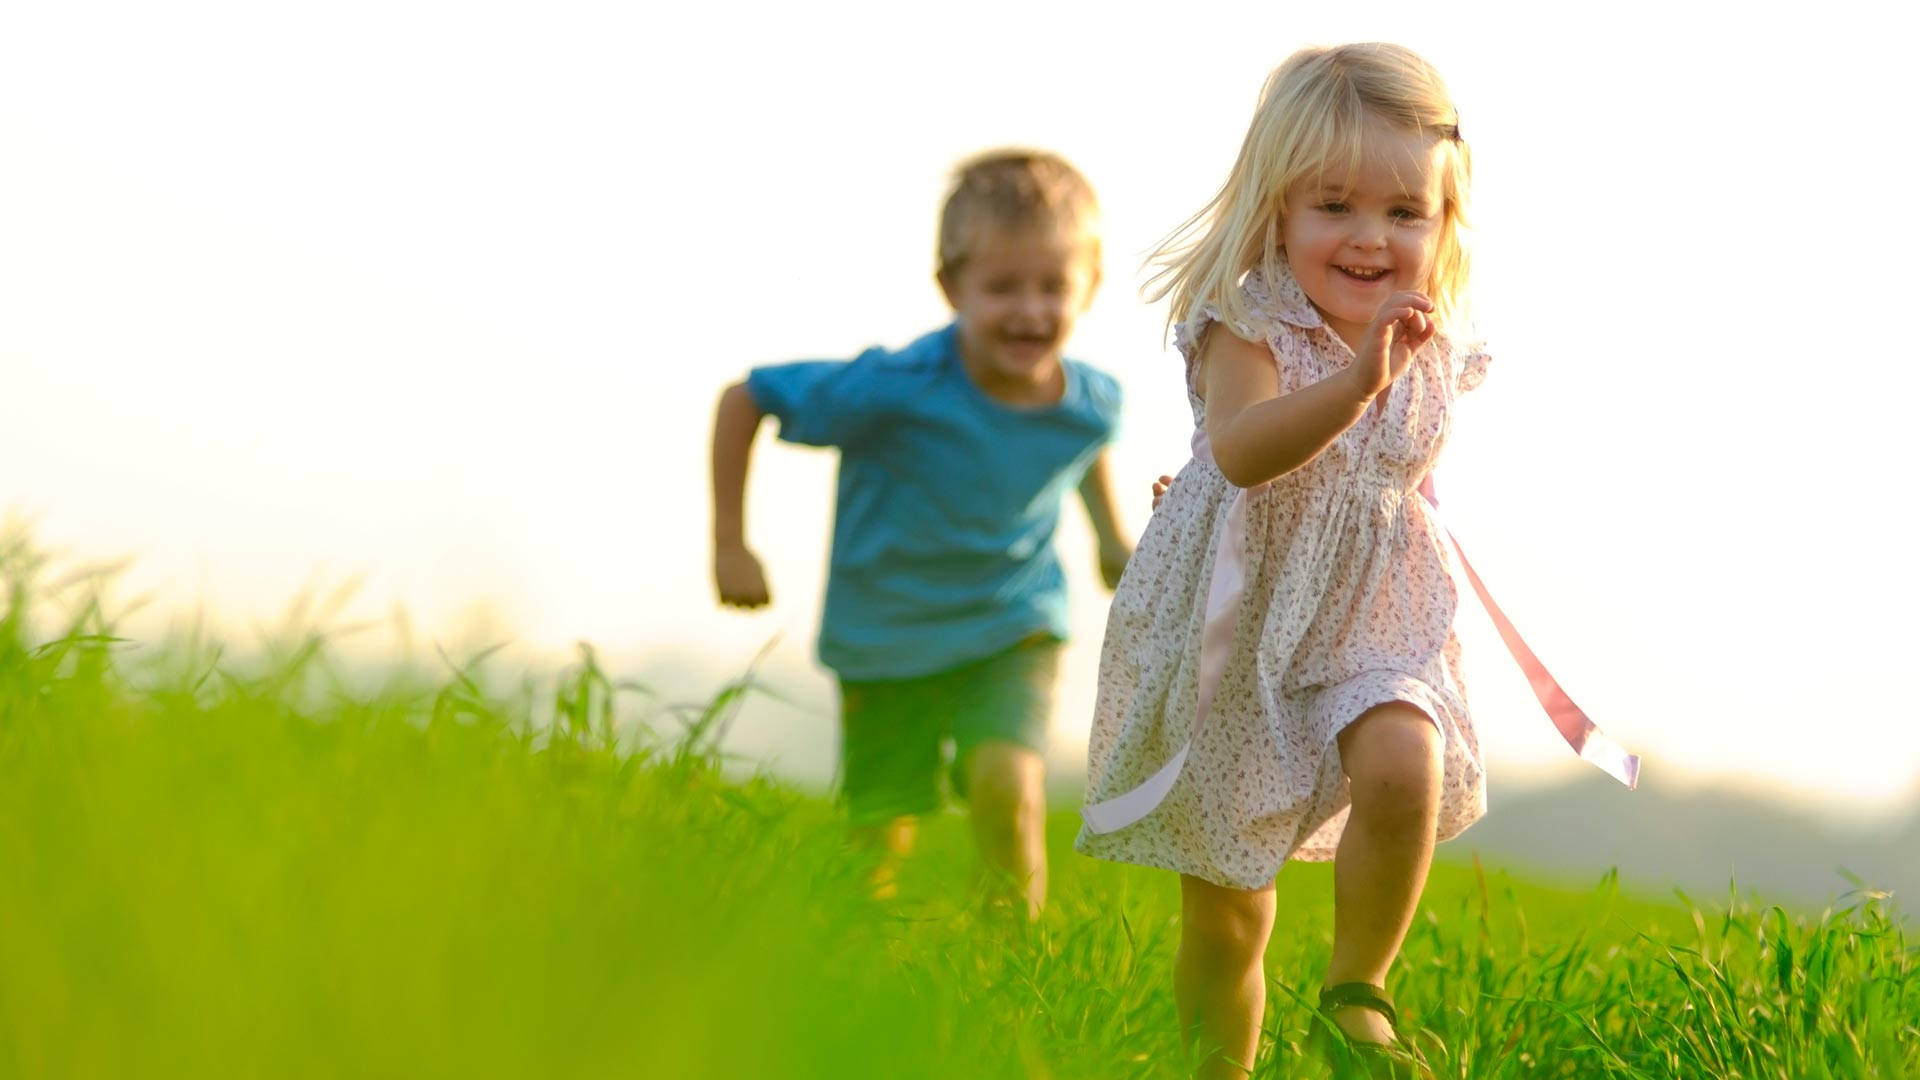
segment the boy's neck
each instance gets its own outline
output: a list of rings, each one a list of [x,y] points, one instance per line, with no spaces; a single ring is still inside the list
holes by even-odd
[[[963,371],[982,393],[999,403],[1018,408],[1032,408],[1056,405],[1065,398],[1066,383],[1064,365],[1057,356],[1036,366],[1029,377],[1013,377],[978,362],[970,356],[963,340],[959,350]]]

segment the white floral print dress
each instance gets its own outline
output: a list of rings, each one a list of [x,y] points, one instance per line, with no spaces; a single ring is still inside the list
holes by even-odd
[[[1460,597],[1446,534],[1417,489],[1441,452],[1455,398],[1482,381],[1489,357],[1437,336],[1365,415],[1316,458],[1292,472],[1244,492],[1227,481],[1205,450],[1203,403],[1193,389],[1194,366],[1205,326],[1218,315],[1210,310],[1176,330],[1196,427],[1196,451],[1156,510],[1113,598],[1103,648],[1089,750],[1088,803],[1136,798],[1150,777],[1177,775],[1164,796],[1080,833],[1075,849],[1090,856],[1170,869],[1226,886],[1253,888],[1270,883],[1285,859],[1330,860],[1346,819],[1349,800],[1336,742],[1339,731],[1373,705],[1410,702],[1433,719],[1444,740],[1444,778],[1437,828],[1441,840],[1458,834],[1485,812],[1483,767],[1467,707],[1453,622]],[[1263,326],[1237,328],[1245,338],[1270,344],[1283,394],[1310,385],[1346,366],[1354,354],[1322,320],[1284,265],[1276,281],[1250,274],[1243,287]],[[1216,577],[1238,585],[1238,601],[1215,607],[1208,665],[1202,659]]]

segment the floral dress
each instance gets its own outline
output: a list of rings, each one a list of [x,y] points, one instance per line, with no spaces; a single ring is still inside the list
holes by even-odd
[[[1194,454],[1158,507],[1114,596],[1104,641],[1089,752],[1087,821],[1075,849],[1091,856],[1170,869],[1226,886],[1256,888],[1272,881],[1284,859],[1330,860],[1346,820],[1350,800],[1336,742],[1339,732],[1373,705],[1410,702],[1433,720],[1445,744],[1438,838],[1455,836],[1485,812],[1483,765],[1467,707],[1453,622],[1459,599],[1453,555],[1433,509],[1417,491],[1442,451],[1455,398],[1482,381],[1489,357],[1437,335],[1365,415],[1308,464],[1254,488],[1238,489],[1224,477],[1207,452],[1202,408],[1192,380],[1203,332],[1216,311],[1176,328],[1196,430]],[[1354,354],[1324,322],[1284,266],[1276,280],[1250,274],[1243,287],[1262,326],[1235,329],[1270,346],[1283,394],[1316,383],[1348,365]]]

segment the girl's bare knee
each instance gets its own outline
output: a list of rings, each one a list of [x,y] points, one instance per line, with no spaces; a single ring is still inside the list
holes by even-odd
[[[1272,888],[1245,890],[1220,886],[1183,874],[1182,945],[1211,965],[1236,970],[1257,962],[1265,950],[1272,926],[1274,897]]]
[[[1379,811],[1420,817],[1438,800],[1444,769],[1443,740],[1434,722],[1421,710],[1405,703],[1392,703],[1369,710],[1342,732],[1339,741],[1343,767],[1349,779],[1351,796],[1357,812]]]

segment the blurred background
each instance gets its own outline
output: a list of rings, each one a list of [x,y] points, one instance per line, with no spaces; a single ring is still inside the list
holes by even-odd
[[[1189,419],[1162,306],[1139,297],[1141,257],[1224,180],[1266,72],[1302,44],[1388,38],[1420,50],[1450,80],[1475,157],[1475,295],[1497,368],[1462,408],[1440,478],[1448,519],[1499,600],[1579,703],[1643,761],[1643,789],[1630,795],[1571,759],[1475,605],[1462,609],[1476,720],[1492,771],[1493,814],[1457,844],[1583,875],[1615,862],[1647,881],[1724,889],[1729,879],[1817,899],[1851,887],[1835,867],[1920,895],[1920,721],[1912,689],[1920,574],[1914,567],[1911,413],[1920,394],[1909,316],[1920,221],[1908,198],[1913,8],[1841,3],[1769,9],[1624,3],[1602,10],[1487,5],[1190,3],[1134,12],[1096,4],[468,5],[426,2],[15,4],[0,32],[0,507],[73,566],[129,560],[115,588],[136,637],[191,609],[243,643],[274,623],[297,594],[357,583],[340,621],[376,624],[342,644],[368,663],[437,643],[453,654],[510,641],[499,662],[551,665],[584,639],[617,671],[687,700],[706,697],[753,662],[768,688],[735,723],[727,745],[742,761],[824,789],[834,769],[834,691],[811,657],[830,525],[833,456],[764,441],[755,458],[748,536],[768,565],[776,605],[752,616],[718,610],[709,584],[706,437],[716,393],[752,365],[899,345],[948,318],[932,279],[934,220],[951,167],[978,149],[1017,143],[1060,150],[1089,174],[1104,200],[1107,280],[1071,350],[1120,377],[1128,403],[1113,463],[1131,532],[1145,526],[1149,481],[1186,460]],[[1059,537],[1077,595],[1053,753],[1060,799],[1077,787],[1104,609],[1083,514],[1071,506]]]

